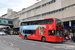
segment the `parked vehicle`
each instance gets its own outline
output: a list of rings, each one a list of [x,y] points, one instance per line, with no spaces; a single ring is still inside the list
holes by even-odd
[[[2,36],[7,34],[4,32],[0,32],[0,36],[1,34]]]

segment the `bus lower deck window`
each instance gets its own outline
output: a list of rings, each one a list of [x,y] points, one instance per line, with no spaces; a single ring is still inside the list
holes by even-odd
[[[55,30],[49,30],[48,33],[48,35],[55,35]]]

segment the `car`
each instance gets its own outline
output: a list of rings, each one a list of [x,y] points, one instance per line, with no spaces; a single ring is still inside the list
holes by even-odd
[[[0,32],[0,36],[1,34],[2,36],[7,34],[4,32]]]

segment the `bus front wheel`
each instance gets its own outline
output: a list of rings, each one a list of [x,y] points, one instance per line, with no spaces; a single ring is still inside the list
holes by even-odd
[[[44,38],[46,37],[42,37],[41,40],[43,42],[45,42],[46,39]]]
[[[27,36],[25,34],[24,39],[27,40]]]

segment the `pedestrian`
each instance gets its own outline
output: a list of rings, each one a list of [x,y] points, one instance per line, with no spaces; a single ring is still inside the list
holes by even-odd
[[[68,33],[65,33],[65,38],[67,42],[68,40]]]
[[[14,34],[15,36],[15,31]]]
[[[73,36],[72,39],[73,37],[73,42],[75,42],[75,32]]]
[[[16,34],[17,36],[17,31]]]
[[[71,41],[72,41],[73,33],[69,33],[71,34],[69,36]]]

